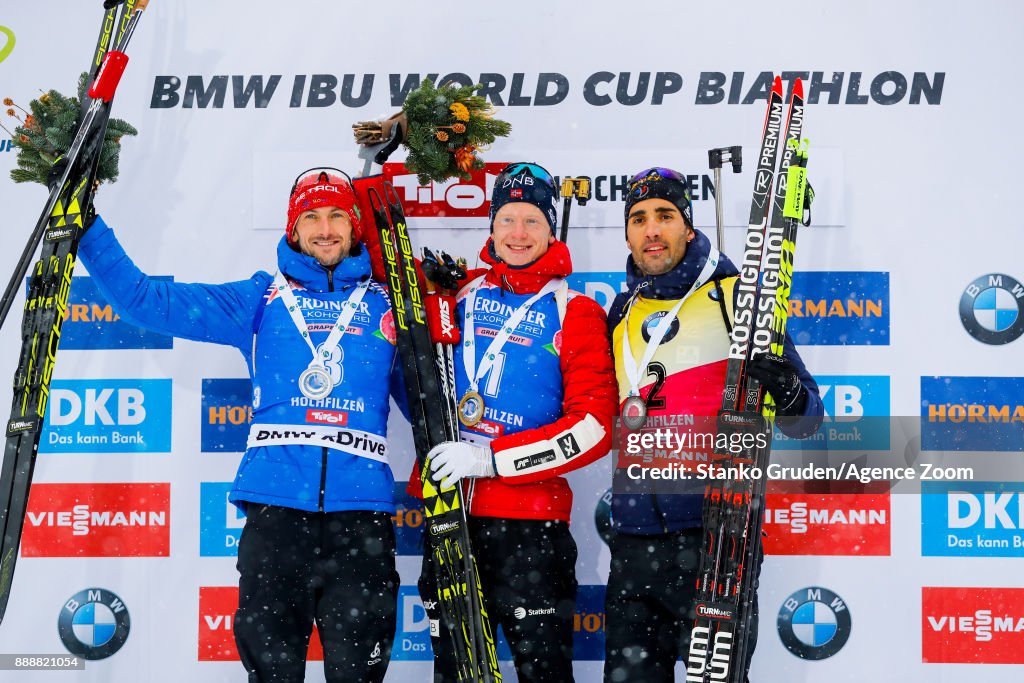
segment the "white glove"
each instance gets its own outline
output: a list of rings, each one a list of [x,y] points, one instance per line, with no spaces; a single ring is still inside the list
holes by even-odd
[[[435,446],[428,454],[432,476],[435,482],[440,481],[441,489],[446,489],[457,484],[463,477],[491,477],[495,475],[495,471],[492,453],[489,448],[461,442],[449,441]]]

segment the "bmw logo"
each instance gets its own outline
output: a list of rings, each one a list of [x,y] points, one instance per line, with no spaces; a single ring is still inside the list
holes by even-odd
[[[851,617],[848,607],[838,595],[827,589],[819,587],[807,587],[794,592],[784,602],[779,611],[777,622],[777,630],[784,645],[793,655],[806,660],[822,660],[835,655],[846,643],[851,633]]]
[[[656,311],[645,318],[641,327],[642,336],[645,342],[650,343],[652,331],[657,324],[669,311]],[[679,320],[676,316],[672,321],[671,326],[663,338],[661,343],[666,343],[673,339],[678,332],[679,328]]]
[[[961,320],[968,333],[977,340],[987,344],[998,345],[1010,343],[1024,334],[1024,286],[1015,279],[1005,274],[994,273],[981,276],[969,284],[961,296],[959,310]]]
[[[61,610],[58,621],[59,636],[68,651],[87,660],[102,660],[114,654],[125,644],[130,630],[130,618],[127,608],[118,596],[107,590],[99,588],[88,588],[77,593],[67,600]]]

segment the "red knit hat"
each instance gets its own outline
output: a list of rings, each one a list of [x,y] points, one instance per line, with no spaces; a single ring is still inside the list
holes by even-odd
[[[348,213],[353,229],[353,243],[361,241],[362,231],[361,216],[355,193],[348,177],[344,172],[333,168],[317,168],[302,172],[293,185],[290,196],[286,232],[288,240],[292,240],[296,221],[302,212],[328,206],[335,206]],[[328,173],[334,170],[338,173]]]

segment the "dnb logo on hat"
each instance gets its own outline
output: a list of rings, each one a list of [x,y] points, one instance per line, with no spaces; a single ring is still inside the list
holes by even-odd
[[[845,603],[835,592],[819,587],[808,587],[796,591],[787,598],[780,609],[777,621],[777,630],[784,645],[793,655],[806,660],[821,660],[835,655],[846,643],[851,633],[851,615]]]
[[[962,294],[959,306],[960,318],[967,332],[977,340],[990,345],[1000,345],[1010,343],[1024,334],[1024,286],[1015,279],[1005,274],[994,273],[981,276],[969,284]]]
[[[127,608],[117,595],[105,589],[89,588],[77,593],[67,600],[61,610],[58,622],[59,635],[68,652],[88,660],[100,660],[112,656],[123,646],[128,637],[130,629],[130,618]]]

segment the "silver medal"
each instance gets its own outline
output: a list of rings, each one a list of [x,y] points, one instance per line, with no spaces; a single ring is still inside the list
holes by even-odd
[[[631,395],[625,400],[622,410],[622,422],[625,427],[630,430],[636,430],[642,428],[646,424],[647,414],[647,408],[645,400],[641,396]]]
[[[327,397],[332,392],[334,385],[330,374],[323,366],[315,365],[310,365],[299,375],[299,389],[304,396],[312,400],[319,400]]]

